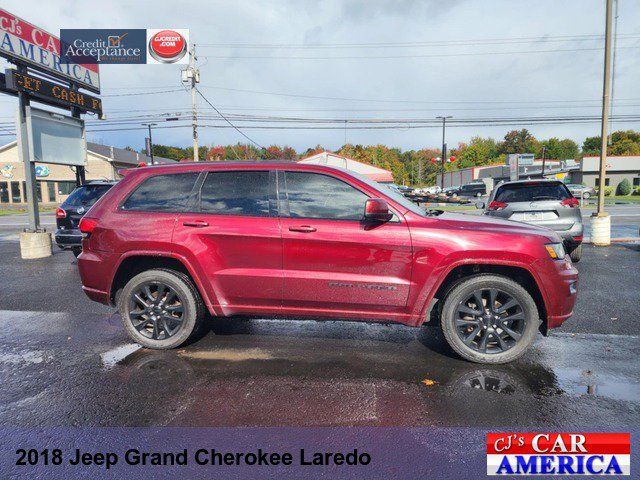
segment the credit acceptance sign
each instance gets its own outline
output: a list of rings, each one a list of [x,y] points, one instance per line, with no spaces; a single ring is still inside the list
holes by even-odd
[[[99,65],[93,64],[61,63],[60,54],[60,42],[59,38],[0,8],[0,55],[11,60],[23,62],[34,68],[62,78],[74,81],[80,86],[96,93],[100,93]]]

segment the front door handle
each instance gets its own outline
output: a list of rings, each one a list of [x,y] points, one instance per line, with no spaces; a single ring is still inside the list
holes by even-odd
[[[187,221],[183,222],[183,225],[186,226],[190,227],[201,228],[209,226],[209,223],[204,221],[197,220],[195,221]]]
[[[308,233],[315,232],[316,228],[307,225],[303,225],[301,226],[291,226],[289,227],[289,231],[299,232]]]

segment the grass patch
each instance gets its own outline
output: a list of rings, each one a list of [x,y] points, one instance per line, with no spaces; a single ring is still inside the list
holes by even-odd
[[[0,216],[13,215],[18,214],[22,214],[26,213],[26,209],[22,208],[11,208],[9,209],[0,209]],[[58,208],[54,206],[55,207],[43,207],[39,208],[39,212],[42,213],[48,213],[53,212]]]

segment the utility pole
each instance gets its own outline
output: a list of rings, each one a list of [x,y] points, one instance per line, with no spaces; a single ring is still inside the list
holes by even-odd
[[[542,169],[541,176],[543,180],[544,178],[545,169],[546,157],[546,147],[542,147]]]
[[[608,115],[610,107],[610,96],[612,21],[612,14],[613,0],[606,0],[605,48],[604,61],[603,95],[602,108],[601,131],[601,146],[599,176],[599,183],[597,212],[592,215],[592,241],[594,245],[601,246],[606,246],[610,245],[610,218],[604,209],[605,186],[607,151],[607,137]]]
[[[441,189],[444,189],[444,178],[446,157],[447,153],[446,154],[447,146],[445,140],[446,124],[446,120],[452,118],[452,116],[437,116],[436,119],[442,119],[442,141],[441,164],[441,178],[440,185]]]
[[[197,59],[196,54],[196,46],[194,43],[189,53],[189,64],[188,68],[182,71],[182,83],[190,83],[192,106],[192,118],[193,140],[193,160],[197,163],[199,160],[198,132],[197,130],[198,126],[197,109],[197,94],[196,85],[200,82],[199,71],[195,66],[195,63]]]
[[[614,0],[614,19],[613,42],[612,62],[611,87],[611,95],[610,118],[614,117],[613,116],[614,105],[613,104],[615,97],[615,75],[616,61],[617,41],[618,19],[618,0]],[[609,126],[608,145],[612,145],[613,120],[610,119]]]
[[[144,125],[148,126],[149,142],[149,154],[151,162],[151,165],[155,164],[154,163],[153,149],[152,134],[152,129],[151,127],[156,125],[156,123],[144,123],[141,125]]]

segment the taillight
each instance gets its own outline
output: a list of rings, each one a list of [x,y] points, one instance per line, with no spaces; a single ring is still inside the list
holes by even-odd
[[[490,202],[488,206],[488,210],[492,210],[494,211],[501,210],[507,207],[507,203],[497,201],[493,200],[495,201]]]
[[[63,219],[67,217],[67,214],[65,210],[61,208],[57,208],[56,213],[55,215],[57,219]]]
[[[561,201],[562,205],[567,207],[574,208],[579,206],[579,202],[577,198],[573,197],[569,197]]]
[[[80,221],[78,228],[81,232],[85,238],[92,234],[95,228],[98,224],[97,220],[92,218],[83,217]]]

